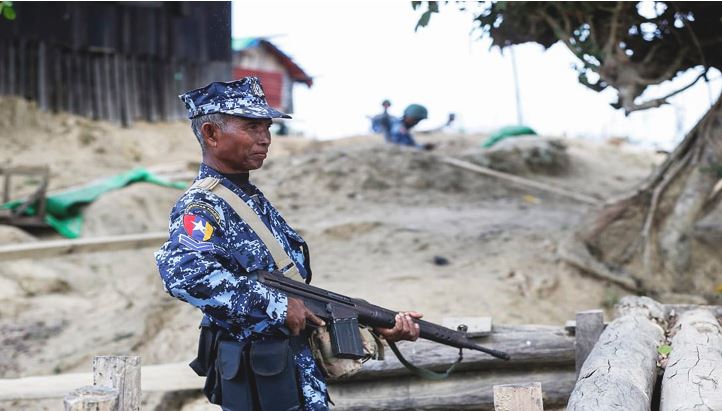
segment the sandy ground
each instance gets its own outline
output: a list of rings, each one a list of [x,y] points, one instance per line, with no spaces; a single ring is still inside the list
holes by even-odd
[[[439,155],[459,156],[475,151],[485,136],[437,134],[419,138],[440,144],[436,152],[424,152],[385,145],[380,136],[364,136],[328,142],[289,138],[275,138],[268,162],[251,177],[311,246],[315,285],[365,299],[388,308],[421,310],[431,322],[447,316],[492,316],[495,323],[527,323],[562,324],[580,310],[611,306],[624,291],[586,276],[558,261],[555,251],[559,240],[578,224],[591,207],[540,192],[517,189],[498,181],[440,163]],[[199,312],[165,295],[153,261],[153,248],[9,262],[0,266],[0,377],[10,377],[89,371],[92,355],[115,353],[140,353],[144,364],[185,361],[194,357]],[[154,166],[200,160],[197,144],[187,124],[138,124],[130,130],[67,115],[36,113],[32,104],[16,99],[1,99],[0,108],[1,165],[49,165],[52,173],[51,189],[71,186],[140,166]],[[572,167],[563,175],[530,177],[583,193],[605,198],[625,192],[647,175],[659,160],[654,154],[629,148],[576,140],[567,142]],[[164,230],[167,226],[167,214],[181,191],[145,184],[138,184],[107,194],[85,209],[85,237]],[[9,244],[37,239],[11,227],[0,227],[0,242]],[[0,409],[60,409],[54,401],[38,403],[0,403]],[[15,189],[28,192],[33,181],[17,181]],[[435,256],[447,259],[448,265],[434,264]],[[55,234],[42,234],[43,239],[55,238]]]

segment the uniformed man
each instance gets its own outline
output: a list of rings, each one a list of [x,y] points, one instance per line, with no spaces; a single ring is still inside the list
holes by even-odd
[[[390,126],[384,131],[384,135],[387,142],[401,145],[410,146],[427,150],[433,149],[433,144],[417,144],[410,131],[415,126],[421,121],[428,118],[428,111],[424,106],[417,104],[412,104],[405,108],[402,118],[397,118],[391,117],[389,121]]]
[[[326,383],[314,360],[307,341],[306,325],[322,326],[324,322],[305,307],[304,303],[248,278],[256,271],[294,271],[308,283],[312,278],[308,247],[299,234],[290,227],[257,187],[249,181],[249,171],[260,168],[267,156],[271,138],[269,130],[273,118],[291,118],[285,114],[268,106],[259,79],[247,77],[236,81],[215,83],[180,95],[188,111],[192,129],[201,146],[203,160],[196,183],[178,200],[170,214],[169,239],[155,255],[160,274],[166,289],[171,295],[200,308],[204,315],[198,357],[191,365],[198,374],[207,376],[205,392],[211,401],[220,405],[227,411],[254,410],[274,411],[278,409],[325,410],[329,407]],[[392,341],[417,339],[420,331],[411,318],[420,318],[421,314],[411,312],[397,316],[395,328],[375,330],[383,337]],[[275,240],[291,261],[284,267],[279,267],[268,242]],[[252,218],[238,215],[247,206],[262,222],[263,228],[251,223]],[[269,230],[265,243],[260,231]],[[285,370],[291,370],[291,376],[284,376]]]

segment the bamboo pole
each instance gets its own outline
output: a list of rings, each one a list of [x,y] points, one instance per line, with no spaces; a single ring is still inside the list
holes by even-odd
[[[512,183],[518,186],[535,189],[551,193],[560,196],[591,205],[599,205],[602,200],[583,194],[574,192],[558,187],[510,174],[484,167],[462,160],[450,157],[440,157],[441,161],[452,166],[464,169]]]

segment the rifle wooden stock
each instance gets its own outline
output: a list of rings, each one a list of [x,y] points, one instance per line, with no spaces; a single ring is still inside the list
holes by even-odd
[[[395,325],[395,318],[398,312],[374,305],[360,299],[353,298],[299,282],[285,277],[281,273],[262,273],[254,274],[252,278],[268,286],[284,292],[293,297],[303,300],[305,305],[316,315],[328,322],[341,319],[357,318],[359,323],[370,327],[391,328]],[[465,348],[480,351],[504,360],[511,359],[506,353],[477,345],[463,332],[449,329],[440,325],[426,321],[414,319],[413,321],[419,325],[420,337],[446,345],[458,348]]]

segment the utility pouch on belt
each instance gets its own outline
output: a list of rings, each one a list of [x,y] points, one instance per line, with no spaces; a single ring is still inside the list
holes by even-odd
[[[364,362],[370,359],[383,360],[384,356],[383,348],[383,344],[378,337],[371,332],[367,327],[356,327],[359,332],[362,340],[361,342],[364,355],[362,358],[342,358],[337,355],[334,342],[334,337],[326,327],[319,327],[312,334],[310,340],[311,350],[317,365],[326,377],[334,379],[342,379],[351,376],[360,371]]]
[[[248,370],[247,363],[247,355],[246,344],[241,343],[234,341],[220,341],[218,345],[217,358],[217,362],[216,366],[219,371],[221,396],[219,404],[221,404],[224,410],[234,411],[239,410],[252,410],[256,408],[253,405],[252,378]]]
[[[220,382],[219,373],[216,366],[216,356],[218,340],[220,336],[220,329],[212,324],[205,316],[199,327],[201,331],[199,339],[197,356],[189,365],[197,375],[206,377],[205,384],[203,390],[204,393],[211,403],[220,404]]]
[[[275,410],[284,411],[297,410],[301,407],[299,385],[296,379],[295,366],[289,340],[285,338],[256,341],[252,343],[250,351],[250,368],[254,374],[259,401],[262,410],[275,411]]]

